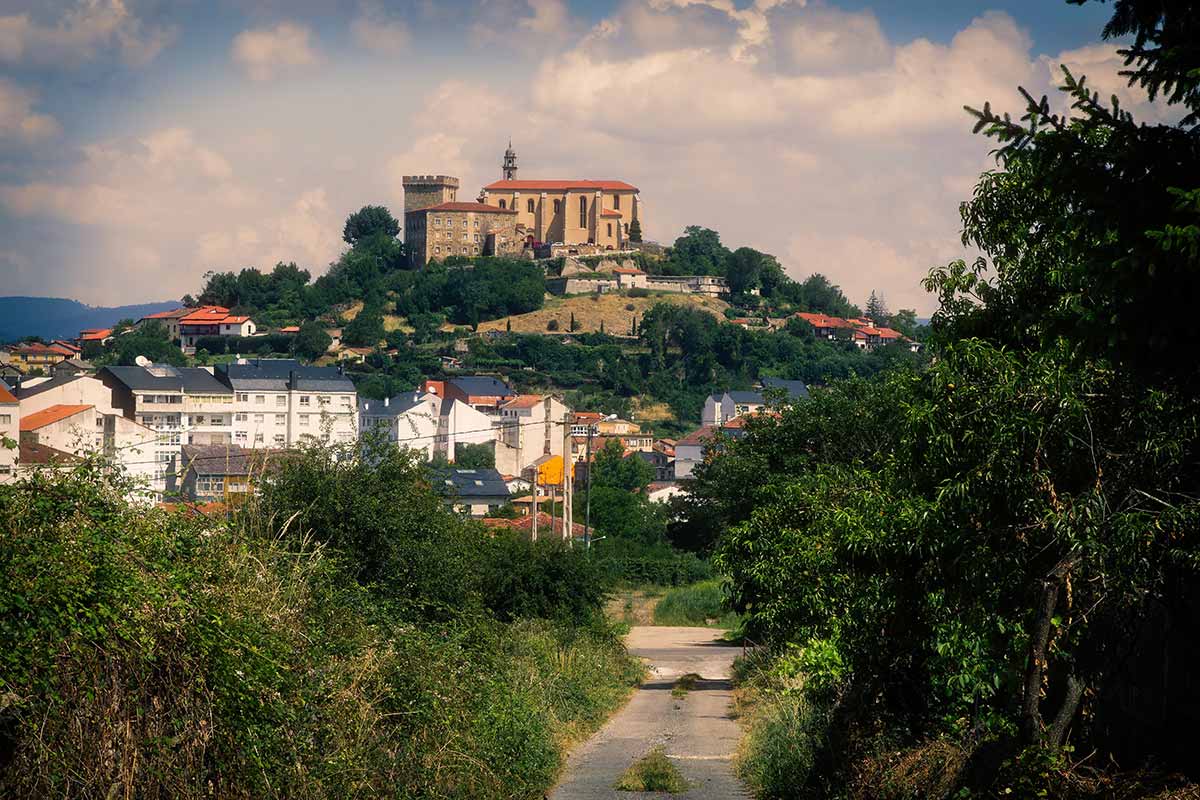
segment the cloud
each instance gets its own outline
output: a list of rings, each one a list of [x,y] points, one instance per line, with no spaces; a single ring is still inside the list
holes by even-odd
[[[518,26],[536,35],[553,35],[563,33],[567,30],[570,19],[567,7],[563,0],[527,0],[533,15],[520,19]]]
[[[57,135],[62,130],[53,116],[33,112],[34,97],[30,92],[5,79],[0,76],[0,140],[7,138],[14,138],[30,143]]]
[[[280,74],[319,63],[319,57],[311,41],[311,32],[308,27],[293,22],[281,22],[273,28],[254,29],[241,32],[234,38],[231,50],[231,58],[254,80],[268,80]]]
[[[148,25],[128,9],[124,0],[80,0],[64,11],[53,24],[43,24],[26,13],[0,16],[0,61],[12,63],[28,62],[40,65],[72,66],[95,59],[103,52],[114,50],[127,65],[138,67],[148,64],[175,38],[177,31],[172,27]]]
[[[392,55],[402,52],[407,48],[411,38],[411,33],[407,25],[401,20],[387,15],[378,3],[363,3],[358,13],[351,23],[351,32],[356,42],[367,49],[377,53]]]

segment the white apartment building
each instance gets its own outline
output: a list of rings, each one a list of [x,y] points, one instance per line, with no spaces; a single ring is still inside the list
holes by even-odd
[[[435,394],[415,392],[381,400],[360,400],[359,405],[359,429],[364,437],[374,432],[384,437],[394,445],[419,451],[426,460],[432,458],[437,446],[442,399]]]
[[[18,399],[10,390],[6,383],[0,380],[0,483],[9,482],[14,478],[18,464],[18,454],[20,407]]]
[[[216,378],[234,392],[232,436],[234,444],[250,448],[279,448],[311,443],[342,443],[356,440],[358,433],[357,395],[353,384],[337,367],[307,367],[292,359],[256,359],[217,366]]]
[[[569,410],[562,402],[550,396],[530,395],[518,395],[500,406],[498,413],[498,427],[495,460],[496,467],[502,474],[519,475],[545,455],[563,455],[564,445],[564,428]]]

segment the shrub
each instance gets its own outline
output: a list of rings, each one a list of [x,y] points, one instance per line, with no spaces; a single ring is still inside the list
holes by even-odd
[[[521,617],[557,618],[577,624],[585,623],[596,614],[605,596],[608,580],[601,568],[580,548],[569,548],[559,539],[547,539],[531,542],[522,537],[510,534],[497,536],[487,543],[481,569],[482,601],[499,619],[507,621]]]
[[[635,298],[642,298],[650,296],[650,292],[648,289],[640,287],[633,287],[628,290],[628,296]]]
[[[559,330],[559,323],[557,319],[550,319],[547,323],[547,330],[554,332]]]

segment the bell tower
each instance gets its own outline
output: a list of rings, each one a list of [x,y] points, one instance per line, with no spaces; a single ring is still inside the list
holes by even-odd
[[[517,171],[517,157],[510,140],[508,147],[505,153],[502,167],[503,177],[506,180],[513,180]]]

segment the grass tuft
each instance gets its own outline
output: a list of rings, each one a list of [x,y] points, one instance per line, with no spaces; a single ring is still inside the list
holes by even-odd
[[[686,673],[677,679],[671,693],[673,697],[680,699],[686,696],[688,692],[692,690],[697,682],[703,678],[698,673]]]
[[[615,785],[616,790],[634,792],[662,792],[677,794],[687,791],[688,784],[667,756],[662,746],[657,746],[628,768]]]

